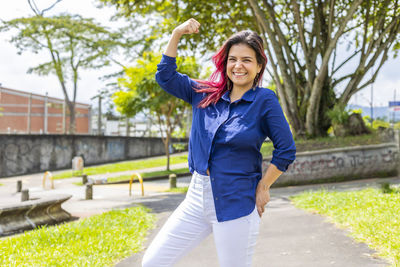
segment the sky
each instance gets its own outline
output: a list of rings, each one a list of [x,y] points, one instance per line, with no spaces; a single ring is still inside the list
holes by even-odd
[[[55,75],[41,76],[34,74],[26,74],[29,68],[50,60],[49,54],[45,52],[38,54],[34,54],[27,51],[18,56],[17,49],[9,41],[11,34],[2,32],[0,35],[0,82],[3,87],[45,95],[46,91],[50,97],[64,98],[61,87],[58,80]],[[85,17],[93,18],[104,26],[111,26],[109,19],[116,11],[112,8],[96,8],[96,1],[90,0],[63,0],[57,4],[54,8],[44,15],[52,15],[64,12],[72,14],[79,14]],[[97,95],[99,90],[104,89],[106,83],[98,78],[116,71],[120,71],[120,67],[109,67],[91,71],[83,70],[78,85],[78,89],[77,102],[97,105],[97,100],[90,100],[93,96]],[[30,8],[27,0],[14,0],[12,1],[7,1],[7,5],[3,3],[0,9],[0,19],[4,20],[8,20],[20,17],[33,16],[33,12]],[[52,4],[55,0],[35,0],[40,10],[46,8]]]
[[[40,76],[33,74],[27,74],[28,67],[32,67],[49,60],[49,55],[45,52],[38,54],[33,54],[29,52],[25,52],[21,55],[17,55],[17,49],[9,41],[11,33],[0,33],[0,83],[3,87],[45,95],[47,91],[49,96],[54,97],[63,98],[63,94],[56,76]],[[388,60],[379,72],[377,79],[373,85],[373,106],[387,106],[389,101],[393,101],[394,97],[394,91],[396,88],[396,100],[400,101],[400,58]],[[47,15],[53,15],[63,12],[67,12],[73,14],[79,14],[85,17],[90,17],[105,26],[111,26],[110,18],[115,12],[113,7],[98,9],[96,6],[97,2],[93,0],[63,0],[54,7]],[[104,75],[119,71],[120,67],[110,67],[92,71],[83,71],[78,86],[77,102],[92,104],[96,106],[98,101],[90,99],[105,87],[105,82],[98,79]],[[33,14],[28,4],[27,0],[12,0],[2,4],[0,11],[0,19],[5,20],[26,16],[29,16]],[[370,106],[371,96],[371,86],[369,86],[351,98],[350,104],[354,104],[366,106]],[[40,10],[45,8],[54,2],[49,0],[35,0]]]

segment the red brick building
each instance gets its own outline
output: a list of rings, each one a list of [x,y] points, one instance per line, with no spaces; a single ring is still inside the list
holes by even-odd
[[[36,134],[40,133],[49,134],[63,134],[67,132],[69,128],[69,115],[63,99],[55,98],[6,88],[0,86],[0,133],[29,133]],[[76,115],[76,134],[91,134],[90,126],[91,118],[91,106],[87,104],[76,103],[75,109]]]

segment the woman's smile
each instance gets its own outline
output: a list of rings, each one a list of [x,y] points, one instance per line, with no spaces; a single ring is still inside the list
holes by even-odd
[[[247,72],[233,72],[233,75],[237,77],[243,77],[248,74],[247,73]]]

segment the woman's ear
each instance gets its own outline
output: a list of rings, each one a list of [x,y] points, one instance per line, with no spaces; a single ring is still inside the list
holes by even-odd
[[[259,74],[262,68],[262,64],[258,64],[258,69],[257,73]]]

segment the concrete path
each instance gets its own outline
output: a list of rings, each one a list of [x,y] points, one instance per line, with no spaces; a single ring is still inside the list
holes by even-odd
[[[271,189],[271,200],[262,218],[259,237],[254,257],[254,267],[303,267],[348,266],[355,267],[390,266],[387,262],[374,256],[375,252],[365,244],[355,242],[349,235],[348,231],[336,227],[324,217],[316,214],[312,214],[296,208],[288,200],[289,196],[308,190],[318,190],[322,188],[329,190],[357,190],[369,186],[378,187],[380,182],[387,182],[400,185],[400,177],[381,179],[370,179],[331,184],[297,186]],[[138,202],[152,208],[158,217],[157,227],[149,235],[146,245],[147,247],[171,213],[185,197],[181,195],[165,195],[142,199]],[[179,267],[198,267],[202,266],[217,267],[218,261],[212,234],[174,266]],[[144,252],[143,251],[118,263],[115,267],[139,266]]]

